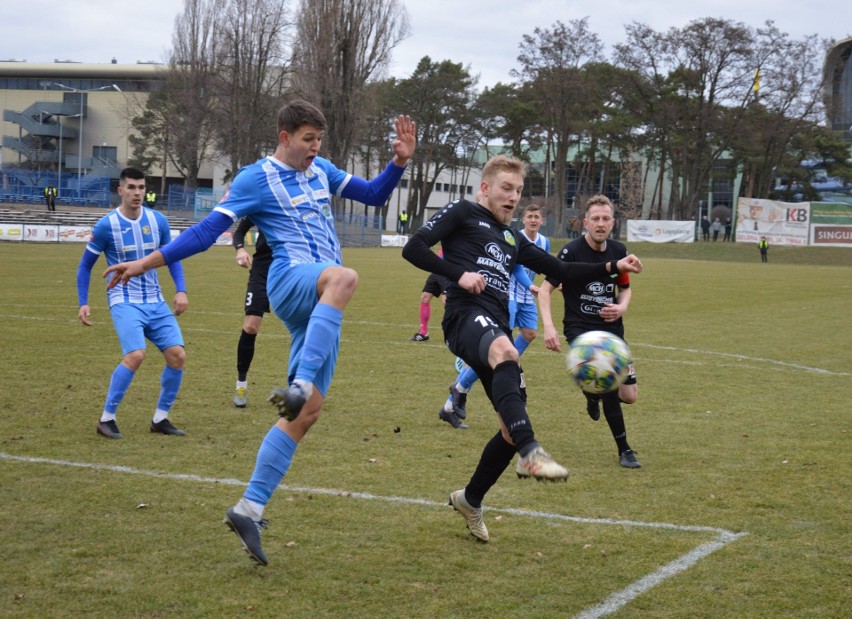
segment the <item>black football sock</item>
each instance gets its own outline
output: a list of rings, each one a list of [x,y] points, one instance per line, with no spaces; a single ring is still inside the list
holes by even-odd
[[[496,366],[493,373],[492,384],[492,402],[506,427],[518,451],[523,457],[537,445],[531,423],[521,393],[521,369],[516,361],[505,361]]]
[[[258,334],[250,334],[243,330],[239,340],[237,354],[237,362],[238,380],[245,381],[255,352],[255,340]]]
[[[516,451],[515,447],[504,440],[499,430],[489,441],[484,448],[479,462],[465,490],[465,498],[472,507],[476,508],[480,507],[483,499],[488,490],[495,484],[501,475],[511,462]]]
[[[618,447],[619,455],[630,448],[626,438],[626,428],[620,401],[617,390],[609,393],[604,394],[602,398],[604,414],[614,439]]]

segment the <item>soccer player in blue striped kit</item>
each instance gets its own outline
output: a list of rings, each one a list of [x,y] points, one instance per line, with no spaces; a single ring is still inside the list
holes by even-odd
[[[168,417],[181,385],[185,360],[184,340],[175,316],[184,312],[189,307],[181,262],[173,262],[168,266],[176,288],[173,313],[163,299],[156,272],[147,273],[127,286],[107,289],[110,312],[124,357],[112,374],[103,413],[97,426],[97,433],[111,439],[123,438],[116,421],[117,409],[144,359],[147,338],[162,352],[166,363],[161,376],[161,392],[150,428],[150,432],[181,437],[185,433],[173,425]],[[79,308],[78,317],[83,325],[92,326],[88,295],[92,268],[101,254],[105,254],[108,265],[114,265],[124,260],[141,258],[168,244],[171,239],[169,225],[164,215],[142,206],[146,186],[144,172],[135,168],[126,168],[120,172],[118,192],[121,197],[120,206],[97,222],[78,266],[77,283]]]
[[[270,306],[292,334],[287,388],[276,388],[268,400],[277,406],[281,418],[265,437],[259,449],[253,475],[241,500],[226,512],[225,522],[239,537],[250,557],[262,565],[269,563],[261,546],[260,529],[266,526],[262,511],[289,468],[299,442],[318,418],[333,375],[338,353],[343,312],[358,286],[358,273],[342,265],[340,243],[335,232],[330,200],[332,194],[376,206],[383,204],[396,186],[415,148],[416,123],[401,115],[395,121],[394,157],[382,173],[369,181],[348,174],[318,155],[327,123],[322,113],[306,101],[295,101],[281,108],[278,115],[278,145],[274,154],[240,170],[226,195],[210,215],[182,233],[171,245],[141,260],[109,267],[104,275],[112,273],[111,286],[206,249],[240,217],[249,216],[272,248],[274,259],[266,282]]]

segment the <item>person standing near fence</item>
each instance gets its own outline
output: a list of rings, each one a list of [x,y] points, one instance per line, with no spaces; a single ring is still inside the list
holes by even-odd
[[[56,209],[55,204],[58,193],[57,189],[50,183],[44,190],[44,194],[46,202],[47,210],[50,212],[55,212]]]
[[[153,189],[146,191],[145,198],[146,204],[148,208],[155,209],[157,200],[157,193]]]
[[[759,250],[761,258],[761,262],[766,263],[768,262],[768,251],[769,245],[767,240],[765,236],[762,236],[759,242]]]

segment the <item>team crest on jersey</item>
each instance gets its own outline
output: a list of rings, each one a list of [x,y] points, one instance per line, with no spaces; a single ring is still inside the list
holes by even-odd
[[[142,231],[144,235],[149,235],[151,232],[150,226],[146,225],[142,227]]]
[[[331,210],[329,205],[324,203],[321,207],[321,213],[327,218],[331,218],[332,216]]]
[[[513,233],[509,230],[504,230],[504,238],[511,246],[515,246],[515,238]]]
[[[314,177],[316,174],[313,169],[310,166],[304,173],[305,177],[309,179]]]

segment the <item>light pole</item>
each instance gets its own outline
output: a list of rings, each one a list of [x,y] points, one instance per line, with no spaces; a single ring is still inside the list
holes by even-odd
[[[61,187],[61,176],[63,164],[62,156],[63,138],[62,140],[63,127],[61,119],[63,118],[63,115],[56,115],[59,128],[58,153],[57,170],[57,183],[56,187],[58,192]],[[79,113],[74,115],[64,116],[66,118],[76,118],[80,117]],[[53,115],[52,113],[42,110],[41,114]]]
[[[120,92],[122,91],[115,83],[102,87],[93,89],[83,90],[75,88],[56,82],[52,82],[52,84],[59,87],[79,94],[80,104],[79,121],[78,166],[77,191],[77,199],[81,197],[82,158],[83,129],[84,109],[83,111],[84,101],[83,94],[110,89]]]

